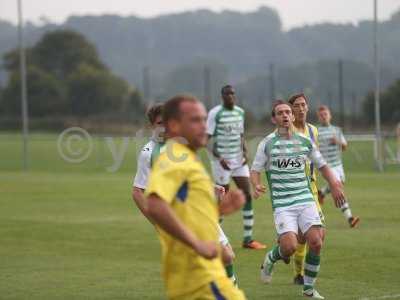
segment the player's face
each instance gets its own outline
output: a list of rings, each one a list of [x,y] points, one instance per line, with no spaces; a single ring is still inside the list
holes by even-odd
[[[164,124],[162,120],[162,116],[160,115],[158,115],[155,119],[154,124],[153,122],[152,128],[154,132],[155,137],[158,139],[162,140],[164,137],[165,133],[165,129]]]
[[[322,125],[326,125],[330,124],[331,119],[331,115],[329,110],[322,110],[318,112],[318,117],[319,121]]]
[[[180,107],[181,111],[180,128],[181,136],[187,141],[189,146],[193,149],[197,149],[205,146],[207,143],[206,125],[207,113],[204,107],[201,103],[197,102],[183,102]]]
[[[306,99],[303,97],[299,97],[301,98],[296,99],[292,106],[294,116],[296,121],[305,122],[307,117],[308,109],[309,111],[308,106]]]
[[[273,119],[274,123],[276,124],[278,128],[284,128],[288,129],[292,126],[293,120],[293,115],[292,110],[290,106],[286,104],[281,104],[275,107],[275,116]]]
[[[236,100],[235,92],[233,88],[226,88],[225,90],[224,88],[224,92],[222,95],[223,102],[225,107],[229,108],[233,108],[234,104],[235,104]]]

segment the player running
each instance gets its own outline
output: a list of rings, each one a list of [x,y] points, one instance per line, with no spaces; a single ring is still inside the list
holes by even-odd
[[[337,180],[313,142],[305,136],[294,131],[293,126],[294,118],[291,107],[288,103],[281,100],[273,104],[272,118],[278,129],[262,140],[258,146],[257,152],[252,166],[251,177],[256,198],[266,191],[266,187],[261,182],[261,172],[266,170],[272,204],[275,226],[277,232],[279,236],[279,243],[267,253],[261,268],[261,280],[265,283],[271,283],[274,264],[280,259],[287,263],[296,250],[299,234],[304,235],[309,247],[305,261],[305,268],[303,292],[303,296],[319,299],[325,299],[313,288],[320,268],[320,253],[323,242],[322,222],[311,190],[309,177],[306,173],[307,162],[311,161],[330,185],[333,197],[337,206],[341,206],[344,200],[341,182]]]
[[[238,300],[245,299],[244,294],[227,278],[223,267],[218,249],[218,224],[219,212],[229,214],[240,208],[244,203],[244,195],[240,190],[227,192],[218,206],[215,197],[212,181],[196,153],[198,149],[203,148],[207,144],[206,123],[207,115],[204,106],[192,96],[176,96],[164,104],[163,111],[163,118],[168,139],[164,150],[159,156],[153,166],[145,193],[148,203],[148,214],[158,228],[162,247],[162,255],[163,275],[166,286],[168,299],[184,300],[197,299],[229,299]]]
[[[292,108],[292,111],[295,119],[293,123],[295,131],[307,137],[318,147],[318,131],[316,127],[307,122],[307,118],[309,109],[307,97],[302,93],[296,94],[290,97],[288,101]],[[304,283],[304,262],[307,249],[305,239],[300,239],[294,256],[294,284],[303,285]],[[306,172],[310,179],[311,190],[313,195],[323,223],[325,222],[323,212],[318,199],[317,176],[316,171],[313,164],[307,164],[306,168]],[[325,229],[323,229],[323,230],[325,234]]]
[[[319,143],[320,152],[331,168],[336,178],[344,184],[345,180],[345,177],[342,160],[342,151],[345,151],[347,147],[347,142],[340,128],[335,126],[331,125],[331,120],[332,118],[331,113],[328,107],[323,105],[318,108],[318,118],[321,125],[318,127],[319,135],[318,139]],[[340,208],[344,216],[348,222],[351,228],[356,227],[361,218],[353,216],[347,199]],[[329,186],[326,186],[319,191],[320,197],[323,201],[324,197],[330,192]]]
[[[152,165],[164,147],[164,132],[165,130],[162,119],[162,104],[157,104],[151,107],[150,107],[147,113],[148,120],[153,132],[149,142],[143,147],[138,159],[137,166],[137,172],[134,180],[133,189],[133,198],[137,206],[146,218],[152,223],[151,219],[147,213],[147,203],[144,194],[146,188]],[[222,260],[224,264],[227,276],[231,279],[234,284],[237,285],[237,278],[234,271],[233,263],[235,256],[234,252],[230,244],[228,239],[220,226],[219,227],[219,240],[222,247]],[[222,199],[225,193],[224,188],[216,186],[215,189],[219,199]]]
[[[244,233],[242,247],[252,249],[266,249],[265,245],[253,239],[254,212],[253,211],[249,177],[249,171],[247,155],[247,150],[244,138],[244,110],[236,105],[235,91],[231,85],[226,85],[221,90],[222,99],[223,103],[210,110],[207,121],[207,133],[209,138],[213,138],[212,152],[214,157],[211,160],[212,171],[216,184],[222,186],[228,191],[231,177],[238,188],[244,192],[246,199],[246,203],[242,210]]]

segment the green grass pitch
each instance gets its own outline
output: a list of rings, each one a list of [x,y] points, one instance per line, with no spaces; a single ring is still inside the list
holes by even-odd
[[[135,147],[131,145],[120,170],[114,173],[106,172],[104,168],[113,162],[104,146],[96,148],[93,155],[86,161],[77,165],[68,164],[61,160],[56,150],[55,135],[33,135],[30,147],[30,172],[21,172],[20,136],[8,135],[0,138],[2,160],[0,164],[0,299],[165,299],[160,273],[160,248],[154,229],[140,214],[130,198],[132,177],[135,170]],[[375,173],[369,159],[356,162],[350,152],[346,157],[347,180],[346,191],[354,213],[362,217],[359,229],[349,229],[341,214],[328,199],[324,207],[327,223],[327,236],[322,255],[321,271],[317,284],[318,290],[328,299],[400,299],[400,234],[400,203],[399,192],[400,174],[395,167],[383,174]],[[242,230],[241,218],[239,213],[225,219],[223,226],[236,252],[235,266],[240,285],[249,299],[303,299],[300,295],[300,287],[292,286],[292,268],[281,263],[277,265],[272,284],[266,287],[259,282],[259,268],[265,252],[240,249]],[[275,240],[271,209],[267,198],[255,200],[255,237],[270,247]],[[364,156],[372,147],[362,145],[354,145]]]

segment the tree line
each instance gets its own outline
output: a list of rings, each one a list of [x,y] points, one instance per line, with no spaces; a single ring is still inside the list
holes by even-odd
[[[138,89],[130,85],[123,79],[113,74],[109,69],[100,59],[96,47],[81,34],[70,30],[56,30],[45,34],[35,45],[26,50],[27,64],[27,92],[29,96],[29,114],[33,117],[47,117],[68,116],[85,117],[99,115],[116,115],[120,118],[125,117],[129,120],[139,120],[143,114],[144,109],[141,96]],[[21,82],[19,64],[19,52],[17,48],[6,53],[3,58],[3,64],[8,74],[8,80],[5,86],[0,92],[0,112],[3,117],[11,117],[20,115],[21,107]]]

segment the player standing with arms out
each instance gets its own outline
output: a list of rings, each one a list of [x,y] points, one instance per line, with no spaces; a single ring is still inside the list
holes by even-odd
[[[231,85],[226,85],[221,90],[221,94],[223,103],[210,110],[207,121],[207,133],[209,138],[213,138],[212,150],[213,158],[211,161],[212,171],[216,184],[223,186],[228,191],[231,177],[238,188],[244,192],[246,199],[246,203],[242,210],[244,234],[242,247],[252,249],[266,249],[265,245],[253,239],[254,212],[253,211],[249,177],[249,168],[247,162],[247,150],[244,137],[244,110],[236,105],[235,91]]]
[[[151,221],[147,212],[147,204],[144,196],[144,192],[146,188],[149,175],[154,158],[159,155],[160,149],[164,143],[163,133],[164,135],[164,127],[162,119],[162,104],[156,104],[148,109],[147,113],[147,117],[153,132],[149,142],[143,147],[138,158],[137,165],[137,171],[134,179],[132,196],[137,206],[144,216]]]
[[[274,264],[279,260],[289,261],[290,256],[296,251],[299,233],[303,234],[309,247],[306,257],[303,292],[303,296],[319,299],[325,299],[313,288],[320,268],[320,253],[323,242],[322,223],[315,200],[311,191],[309,177],[306,173],[307,162],[311,160],[331,186],[332,194],[337,206],[341,205],[344,199],[341,183],[335,177],[315,145],[310,139],[294,131],[293,124],[294,117],[290,105],[281,100],[274,104],[272,110],[272,120],[277,125],[277,130],[262,140],[258,146],[256,156],[252,165],[251,178],[254,190],[257,197],[266,191],[266,187],[261,182],[261,172],[266,171],[272,204],[275,225],[279,238],[279,243],[268,252],[262,265],[261,272],[261,280],[265,283],[271,283]]]
[[[144,195],[151,169],[152,164],[160,154],[164,145],[164,130],[165,130],[162,119],[162,104],[157,104],[151,107],[150,107],[147,113],[148,120],[153,131],[152,137],[151,137],[149,142],[143,147],[138,159],[137,166],[137,172],[134,180],[133,189],[133,198],[137,206],[146,218],[151,222],[151,220],[147,213],[147,204]],[[234,270],[233,263],[235,255],[227,237],[219,225],[219,240],[222,247],[222,258],[228,278],[230,278],[235,285],[237,284],[237,279]],[[219,198],[222,199],[225,192],[223,188],[216,188],[216,191],[219,192]]]
[[[296,94],[290,97],[288,101],[292,108],[292,111],[295,119],[293,124],[295,131],[307,137],[318,147],[318,131],[316,127],[307,122],[307,118],[309,109],[308,104],[308,100],[304,94],[300,93],[301,94]],[[300,239],[298,246],[294,255],[294,283],[302,286],[304,282],[303,278],[304,274],[304,261],[307,249],[305,239]],[[310,179],[311,190],[317,205],[322,222],[325,223],[324,217],[318,198],[317,177],[314,166],[311,163],[306,165],[306,172]]]
[[[337,179],[344,184],[345,180],[345,177],[342,160],[342,151],[345,151],[347,147],[347,142],[340,128],[332,125],[331,122],[332,117],[329,108],[323,105],[318,108],[318,117],[320,124],[318,128],[319,134],[318,141],[321,154],[331,168]],[[359,223],[360,219],[361,218],[353,216],[347,199],[344,204],[340,208],[344,216],[352,229]],[[329,186],[324,186],[319,193],[322,200],[330,191]]]
[[[240,191],[228,191],[218,206],[212,181],[197,155],[196,151],[207,144],[206,123],[207,114],[203,105],[195,97],[182,95],[174,97],[165,103],[163,109],[163,119],[166,129],[167,142],[164,151],[160,154],[153,166],[145,193],[148,203],[148,214],[158,228],[162,247],[162,254],[163,276],[166,286],[168,299],[180,300],[201,299],[226,299],[239,300],[246,299],[244,295],[226,276],[218,250],[218,223],[219,213],[228,214],[240,208],[244,203],[244,194]]]

